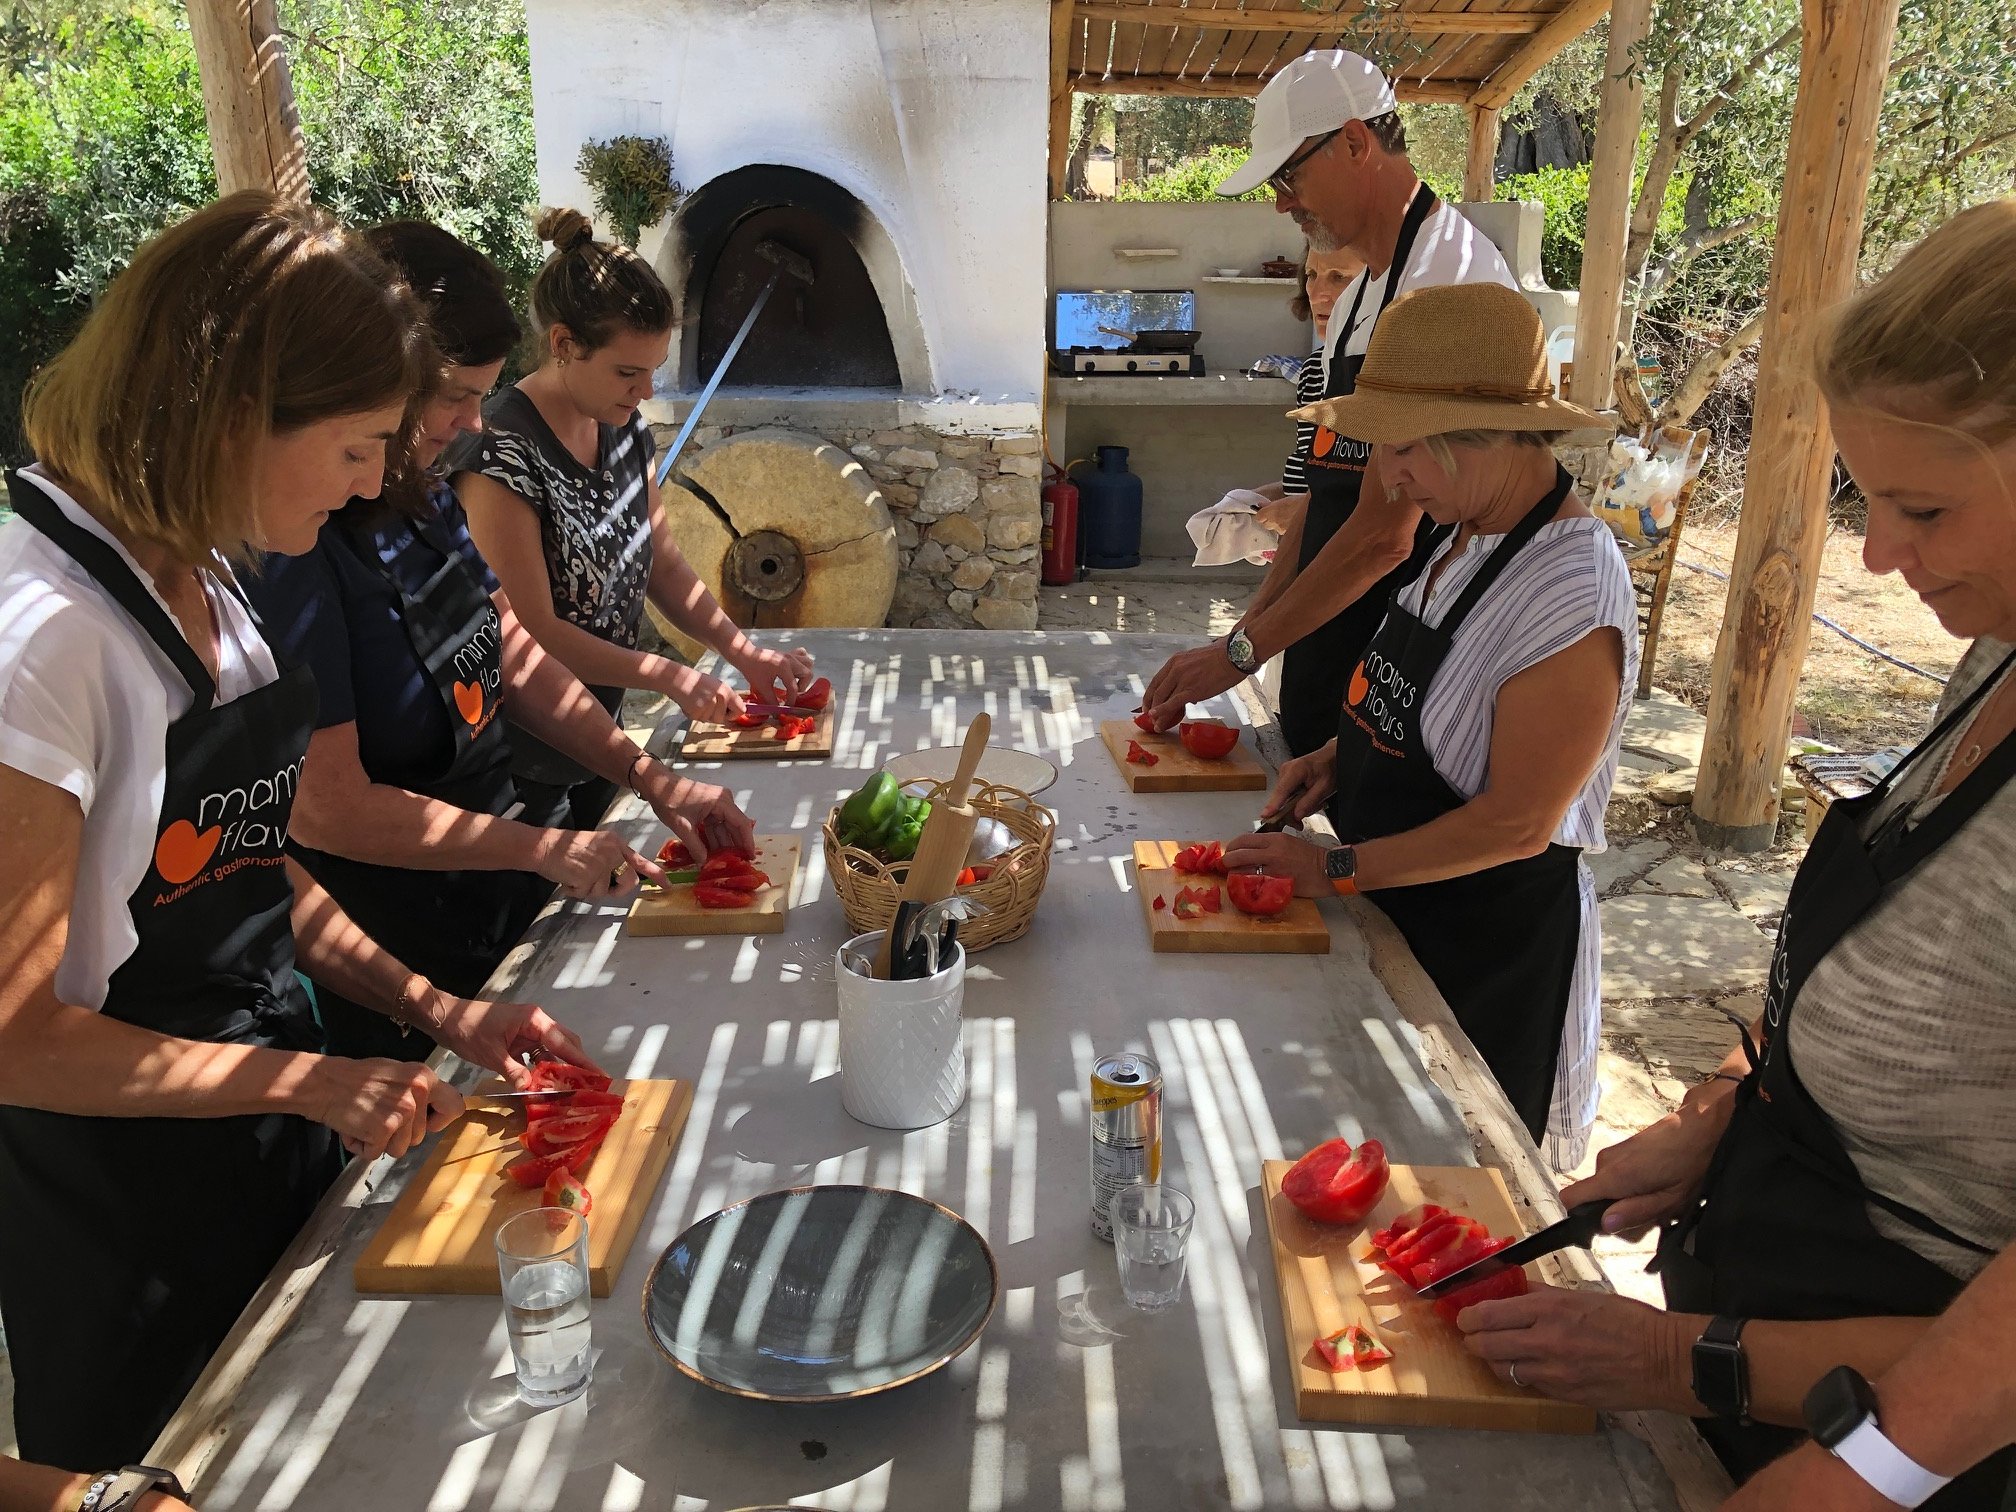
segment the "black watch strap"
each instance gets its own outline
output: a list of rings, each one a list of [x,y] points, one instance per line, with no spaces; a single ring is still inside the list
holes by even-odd
[[[128,1465],[121,1470],[99,1504],[98,1512],[133,1512],[147,1495],[160,1492],[181,1500],[187,1500],[187,1494],[175,1473],[166,1469],[145,1465]]]
[[[1750,1397],[1747,1361],[1741,1346],[1741,1335],[1749,1319],[1719,1316],[1712,1319],[1693,1345],[1691,1353],[1692,1389],[1697,1399],[1711,1415],[1747,1423]]]

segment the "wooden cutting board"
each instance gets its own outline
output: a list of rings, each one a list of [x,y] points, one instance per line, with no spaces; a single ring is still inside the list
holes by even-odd
[[[836,712],[830,704],[818,713],[818,722],[812,732],[786,741],[776,739],[772,724],[745,729],[693,720],[688,725],[680,753],[683,758],[694,760],[761,759],[821,759],[833,756]]]
[[[522,1188],[501,1172],[522,1149],[516,1136],[524,1126],[524,1112],[472,1102],[470,1110],[439,1135],[430,1154],[396,1201],[353,1268],[355,1287],[364,1293],[501,1295],[494,1236],[505,1220],[543,1204],[541,1191]],[[588,1221],[591,1295],[607,1298],[658,1187],[691,1105],[693,1086],[684,1080],[639,1080],[612,1084],[625,1099],[624,1112],[581,1176],[594,1198]]]
[[[1498,1171],[1480,1168],[1394,1165],[1382,1202],[1362,1224],[1348,1227],[1316,1224],[1303,1216],[1279,1190],[1292,1161],[1265,1161],[1263,1183],[1269,1237],[1276,1269],[1290,1380],[1300,1417],[1309,1421],[1398,1426],[1429,1426],[1565,1433],[1592,1432],[1597,1419],[1593,1409],[1551,1400],[1502,1381],[1462,1346],[1459,1333],[1409,1290],[1357,1256],[1370,1234],[1419,1202],[1435,1202],[1478,1219],[1501,1237],[1526,1233]],[[1319,1362],[1312,1343],[1354,1322],[1372,1327],[1396,1358],[1385,1366],[1332,1373]]]
[[[665,889],[642,887],[631,905],[626,926],[629,934],[651,936],[743,935],[781,932],[800,853],[801,841],[797,835],[758,836],[756,866],[772,879],[772,885],[758,892],[752,907],[736,909],[706,909],[695,900],[693,884],[677,884]]]
[[[1131,720],[1102,721],[1099,727],[1101,738],[1134,793],[1151,793],[1267,790],[1270,781],[1268,771],[1253,753],[1243,731],[1241,741],[1224,759],[1204,760],[1187,752],[1175,730],[1160,735],[1145,733]],[[1160,758],[1153,767],[1126,761],[1130,741],[1139,741],[1142,748]]]
[[[1192,878],[1173,871],[1172,860],[1185,843],[1173,841],[1136,841],[1133,846],[1137,885],[1154,952],[1201,953],[1324,954],[1331,952],[1330,931],[1314,900],[1295,898],[1284,913],[1273,919],[1255,918],[1238,912],[1226,896],[1222,901],[1221,912],[1186,921],[1174,917],[1175,896],[1183,886],[1216,881],[1222,887],[1226,878]],[[1154,907],[1157,897],[1165,901],[1164,909]]]

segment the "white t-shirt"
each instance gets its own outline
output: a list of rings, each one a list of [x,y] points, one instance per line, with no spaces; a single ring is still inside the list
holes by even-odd
[[[1495,283],[1517,290],[1517,283],[1498,248],[1455,208],[1443,201],[1423,222],[1404,270],[1397,270],[1399,280],[1394,299],[1419,288],[1472,283]],[[1367,350],[1388,283],[1396,276],[1396,267],[1390,267],[1367,287],[1369,274],[1362,273],[1340,294],[1324,343],[1325,371],[1346,334],[1345,329],[1355,299],[1358,306],[1344,351],[1346,355],[1363,355]],[[1415,193],[1429,192],[1424,184]]]
[[[55,977],[56,994],[65,1004],[102,1009],[110,978],[138,943],[127,903],[151,864],[165,784],[165,742],[169,724],[188,710],[193,697],[182,675],[134,619],[64,550],[18,516],[0,526],[0,763],[73,794],[86,815],[66,946]],[[219,561],[203,579],[218,639],[218,705],[272,682],[278,673],[271,653],[246,607],[221,581],[230,571]],[[71,521],[114,546],[151,593],[154,582],[108,531],[33,466],[21,475],[42,488]]]

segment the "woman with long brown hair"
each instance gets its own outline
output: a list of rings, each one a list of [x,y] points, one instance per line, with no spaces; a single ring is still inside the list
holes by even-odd
[[[77,338],[35,378],[24,411],[37,464],[7,479],[16,518],[0,529],[0,1213],[0,1293],[24,1457],[99,1472],[142,1454],[338,1171],[343,1156],[399,1155],[460,1111],[460,1098],[421,1065],[330,1057],[296,962],[349,997],[426,1030],[466,1059],[523,1080],[520,1053],[581,1057],[580,1044],[537,1008],[452,997],[372,943],[286,854],[292,804],[316,711],[313,676],[272,654],[232,571],[261,550],[306,551],[332,510],[378,491],[385,458],[433,364],[417,309],[389,267],[324,214],[250,191],[222,200],[155,237],[101,296]]]
[[[676,660],[638,650],[647,602],[693,639],[711,649],[761,693],[779,690],[787,703],[813,681],[810,655],[759,648],[736,627],[681,554],[669,531],[650,464],[656,443],[638,410],[668,352],[674,317],[671,295],[647,262],[627,247],[597,240],[585,215],[563,209],[542,212],[537,234],[555,248],[532,286],[531,307],[540,366],[485,406],[483,431],[452,448],[446,461],[476,542],[532,635],[614,711],[625,687],[662,692],[694,718],[721,722],[746,712],[740,692]],[[534,794],[542,783],[570,786],[576,824],[595,824],[614,790],[535,739],[518,740],[521,784]]]

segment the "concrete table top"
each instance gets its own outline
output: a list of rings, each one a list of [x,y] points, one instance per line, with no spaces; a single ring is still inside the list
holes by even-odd
[[[691,1078],[697,1098],[666,1178],[612,1297],[594,1304],[595,1379],[586,1398],[539,1414],[517,1404],[499,1302],[485,1297],[361,1297],[350,1265],[417,1157],[409,1157],[354,1211],[295,1319],[251,1371],[195,1498],[209,1512],[488,1509],[707,1512],[789,1501],[839,1512],[1110,1512],[1200,1508],[1670,1509],[1673,1495],[1646,1450],[1619,1432],[1570,1437],[1432,1430],[1350,1431],[1304,1426],[1292,1414],[1257,1189],[1261,1162],[1333,1135],[1379,1135],[1399,1162],[1470,1163],[1470,1144],[1341,912],[1328,957],[1152,956],[1126,864],[1134,838],[1222,839],[1251,823],[1260,794],[1132,796],[1096,736],[1098,720],[1125,716],[1178,637],[815,631],[796,634],[835,683],[840,733],[832,761],[700,767],[733,787],[762,830],[803,833],[806,859],[784,933],[750,938],[628,938],[619,910],[570,905],[550,912],[512,994],[545,1003],[618,1075]],[[906,1134],[856,1124],[838,1102],[833,951],[846,932],[817,838],[830,804],[896,751],[955,742],[980,708],[992,713],[995,741],[1042,753],[1062,768],[1043,800],[1060,814],[1054,870],[1030,934],[975,956],[967,978],[970,1096],[946,1124]],[[860,1402],[783,1408],[722,1395],[678,1376],[646,1339],[639,1298],[652,1260],[692,1221],[731,1202],[784,1184],[866,1180],[928,1195],[966,1215],[994,1247],[1004,1288],[995,1316],[974,1348],[929,1379]],[[1088,1229],[1087,1069],[1098,1051],[1148,1046],[1166,1070],[1166,1177],[1198,1199],[1185,1298],[1161,1315],[1130,1313],[1120,1300],[1112,1252]],[[610,821],[654,848],[663,831],[632,803]]]

